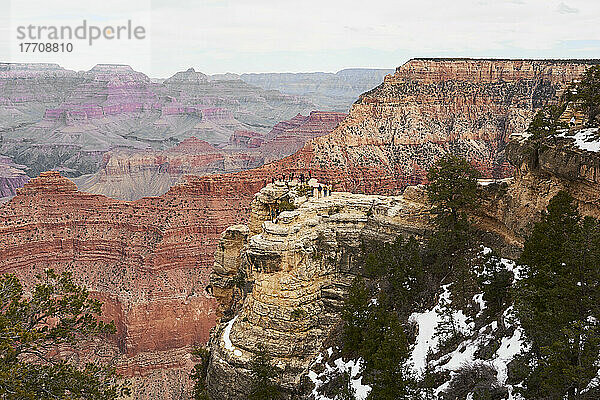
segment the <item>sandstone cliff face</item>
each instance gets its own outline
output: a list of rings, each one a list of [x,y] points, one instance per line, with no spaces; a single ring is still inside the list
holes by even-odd
[[[511,177],[512,171],[505,158],[504,149],[510,135],[525,131],[538,107],[555,100],[572,80],[577,78],[589,67],[589,62],[434,59],[425,61],[416,59],[399,67],[394,75],[388,75],[380,86],[362,95],[352,108],[348,116],[331,135],[313,140],[291,158],[279,162],[280,169],[302,166],[320,178],[335,183],[343,190],[383,193],[395,193],[407,185],[422,182],[429,167],[440,157],[450,152],[470,159],[486,177]]]
[[[580,149],[575,146],[572,139],[561,137],[551,137],[539,140],[531,140],[521,137],[514,137],[507,148],[508,158],[515,167],[515,176],[506,189],[490,188],[485,206],[481,208],[484,214],[480,218],[480,222],[485,229],[499,233],[510,243],[520,245],[547,206],[552,197],[562,190],[566,191],[574,197],[578,204],[580,213],[585,216],[600,218],[600,153]]]
[[[271,162],[293,154],[300,149],[310,140],[328,134],[336,128],[345,118],[347,114],[329,112],[313,111],[306,117],[299,115],[284,124],[277,124],[267,136],[270,140],[268,140],[261,146],[260,150],[265,158],[265,162]]]
[[[289,393],[299,388],[301,379],[333,328],[338,323],[341,303],[352,278],[360,269],[359,261],[363,241],[376,240],[389,240],[402,233],[419,235],[428,229],[428,207],[422,188],[410,187],[401,197],[388,197],[342,193],[336,193],[319,199],[300,197],[296,185],[269,184],[258,193],[253,200],[249,228],[238,226],[225,230],[215,257],[215,267],[211,276],[213,291],[223,307],[230,307],[236,299],[231,279],[241,268],[252,282],[251,289],[234,319],[220,325],[211,338],[212,355],[208,375],[209,391],[215,399],[234,399],[245,398],[249,385],[248,367],[251,359],[262,345],[281,371],[280,383]],[[282,197],[296,202],[299,206],[296,210],[281,212],[273,223],[270,211]]]

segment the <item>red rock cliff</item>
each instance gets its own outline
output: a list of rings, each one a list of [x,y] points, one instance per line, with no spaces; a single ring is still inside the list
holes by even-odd
[[[130,376],[144,376],[134,379],[134,389],[143,386],[145,390],[167,379],[172,390],[189,390],[189,346],[206,342],[210,329],[215,325],[215,301],[204,293],[213,263],[213,252],[221,232],[247,215],[251,195],[264,183],[217,185],[191,178],[161,197],[145,198],[135,202],[124,202],[77,191],[74,183],[55,172],[47,172],[27,183],[12,200],[0,207],[0,273],[14,272],[26,282],[33,282],[34,276],[46,268],[72,271],[76,280],[87,286],[102,299],[110,299],[105,306],[106,319],[115,320],[118,330],[113,346],[119,355],[118,368]],[[156,390],[137,398],[155,398]]]

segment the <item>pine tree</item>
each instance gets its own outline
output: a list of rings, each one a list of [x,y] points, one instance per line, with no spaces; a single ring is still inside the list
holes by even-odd
[[[65,360],[60,349],[74,348],[82,342],[115,333],[114,323],[106,324],[98,319],[101,314],[101,303],[89,297],[89,293],[86,289],[75,284],[69,273],[56,274],[53,270],[46,270],[43,276],[38,276],[39,283],[34,287],[30,296],[25,295],[23,287],[16,276],[8,274],[0,277],[0,394],[3,399],[87,399],[110,400],[129,395],[129,389],[121,383],[113,368],[91,363],[80,365]]]
[[[409,356],[409,350],[408,341],[401,323],[396,314],[388,311],[380,305],[373,308],[366,334],[364,346],[361,354],[364,360],[363,381],[372,387],[368,399],[385,400],[410,399],[414,395],[416,384],[410,372],[405,364]]]
[[[431,361],[433,357],[433,352],[431,348],[429,348],[427,353],[426,358],[425,368],[419,383],[419,387],[421,388],[421,396],[422,400],[437,400],[437,397],[435,395],[435,390],[437,387],[435,373],[435,369]]]
[[[195,382],[193,390],[194,400],[211,400],[207,392],[206,380],[208,367],[209,364],[210,354],[208,350],[204,348],[199,348],[194,349],[192,353],[193,356],[199,358],[200,362],[194,366],[190,378]]]
[[[481,174],[475,169],[464,159],[450,155],[440,159],[428,172],[427,177],[429,183],[427,190],[428,196],[434,205],[433,212],[435,215],[438,228],[444,227],[452,231],[456,230],[462,222],[466,219],[465,212],[476,207],[477,191],[477,180]]]
[[[440,310],[439,315],[440,319],[435,329],[435,334],[439,337],[440,343],[440,348],[446,348],[448,349],[458,344],[462,337],[462,333],[454,316],[454,310],[451,303],[444,298],[440,298],[439,305]]]
[[[476,286],[471,264],[474,233],[468,218],[467,213],[477,208],[477,179],[481,174],[465,160],[454,156],[448,156],[439,160],[429,171],[427,176],[430,183],[427,189],[428,196],[433,204],[435,231],[428,243],[428,249],[433,259],[431,272],[441,283],[452,281],[456,283],[452,287],[452,298],[457,307],[463,307],[471,301]]]
[[[598,371],[597,361],[600,351],[599,308],[600,296],[600,224],[591,218],[582,219],[578,214],[573,198],[564,192],[559,192],[549,203],[546,215],[535,226],[531,235],[525,243],[524,250],[519,261],[523,265],[524,277],[518,284],[515,293],[515,306],[517,314],[530,345],[530,350],[523,355],[521,377],[524,381],[523,394],[529,398],[578,398]]]
[[[277,376],[277,370],[272,364],[271,359],[268,355],[265,349],[260,347],[252,360],[250,368],[250,373],[252,378],[252,382],[248,399],[251,400],[274,400],[283,398],[281,389],[274,381]]]
[[[364,282],[361,278],[357,277],[354,280],[350,289],[342,311],[342,319],[344,323],[343,337],[344,349],[347,354],[356,354],[362,347],[369,317],[369,295]]]
[[[505,268],[500,258],[494,252],[483,256],[483,264],[479,269],[479,285],[483,293],[482,299],[485,301],[486,307],[484,311],[484,316],[486,321],[496,320],[504,328],[503,313],[512,301],[512,286],[514,278],[514,273]]]

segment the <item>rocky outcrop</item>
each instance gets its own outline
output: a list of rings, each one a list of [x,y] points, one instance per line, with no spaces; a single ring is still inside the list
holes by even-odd
[[[209,391],[215,399],[244,399],[249,388],[248,366],[253,356],[262,346],[273,359],[281,373],[279,383],[290,393],[299,387],[301,378],[338,321],[340,309],[346,291],[355,274],[361,270],[361,253],[363,243],[372,240],[390,240],[400,234],[422,235],[429,227],[428,207],[423,190],[417,187],[410,187],[400,197],[387,197],[334,192],[326,197],[306,199],[300,185],[278,183],[269,185],[258,193],[253,200],[249,228],[238,226],[230,228],[222,236],[211,277],[213,291],[224,307],[230,307],[235,299],[232,278],[240,268],[251,283],[251,288],[241,307],[241,311],[231,320],[220,325],[211,338],[212,353],[208,378]],[[283,198],[298,205],[296,210],[280,212],[275,221],[271,220],[271,212]]]
[[[240,131],[235,131],[231,136],[228,144],[233,148],[241,148],[248,149],[257,148],[261,146],[264,141],[264,135],[257,132],[244,130]]]
[[[572,139],[565,137],[549,137],[542,139],[531,139],[524,137],[514,137],[507,148],[508,158],[515,167],[515,175],[508,186],[492,188],[486,192],[488,196],[485,205],[481,208],[483,215],[479,217],[481,225],[489,231],[500,233],[508,243],[522,244],[524,239],[547,206],[551,198],[563,189],[574,197],[578,204],[580,213],[585,216],[600,218],[600,153],[582,150],[575,146]]]

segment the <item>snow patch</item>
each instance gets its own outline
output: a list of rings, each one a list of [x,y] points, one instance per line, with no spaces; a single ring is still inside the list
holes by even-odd
[[[508,377],[508,363],[513,360],[513,358],[523,350],[523,344],[522,337],[523,333],[521,328],[519,326],[510,338],[506,337],[502,338],[501,344],[495,354],[495,357],[492,363],[497,371],[497,378],[500,384],[504,385]]]
[[[235,316],[233,319],[228,322],[224,330],[223,336],[223,340],[224,344],[226,350],[233,352],[234,355],[238,357],[242,356],[242,352],[234,346],[232,342],[231,343],[230,335],[232,327],[236,320],[237,320],[238,316]]]
[[[328,363],[324,363],[325,370],[318,374],[310,369],[308,375],[308,376],[315,386],[312,392],[315,400],[333,400],[318,393],[319,387],[325,383],[329,375],[334,374],[341,374],[348,373],[350,377],[350,383],[354,391],[355,397],[358,400],[365,400],[371,391],[371,387],[362,383],[362,378],[361,374],[363,361],[360,359],[345,361],[341,358],[339,358],[333,361],[333,366]],[[323,360],[323,356],[319,355],[313,365],[319,363]],[[333,349],[331,348],[326,350],[330,357],[333,353]]]
[[[567,132],[562,132],[557,135],[558,137],[573,138],[575,146],[582,150],[593,152],[600,152],[600,138],[598,138],[598,134],[599,128],[588,128],[577,131],[574,135],[567,135]]]

